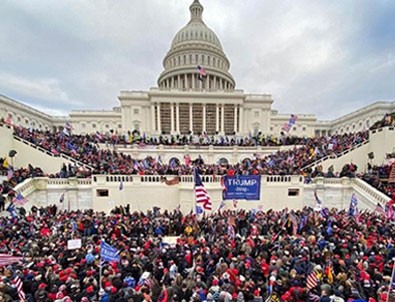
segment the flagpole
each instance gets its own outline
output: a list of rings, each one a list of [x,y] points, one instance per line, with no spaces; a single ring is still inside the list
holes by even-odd
[[[389,285],[389,289],[388,289],[386,302],[389,302],[389,299],[390,293],[392,289],[392,285],[394,277],[395,271],[395,260],[393,257],[393,267],[390,281]]]
[[[102,288],[102,280],[101,282],[102,278],[102,254],[101,256],[102,250],[101,252],[102,247],[102,243],[100,241],[100,252],[99,256],[100,254],[99,261],[99,290],[103,289]],[[102,238],[101,241],[103,240]]]
[[[197,207],[197,199],[195,189],[196,191],[196,179],[195,175],[196,171],[195,172],[196,167],[194,167],[193,172],[193,188],[192,192],[193,196],[193,202],[192,209],[195,215],[197,221],[197,214],[198,216]]]

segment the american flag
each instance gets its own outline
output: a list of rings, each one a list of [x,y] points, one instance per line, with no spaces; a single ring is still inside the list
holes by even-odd
[[[14,256],[7,254],[0,254],[0,266],[5,266],[5,267],[14,263],[17,263],[22,262],[23,257]]]
[[[25,205],[28,201],[21,193],[18,193],[16,197],[13,200],[13,201],[16,205],[20,205],[21,206]]]
[[[23,284],[21,280],[18,275],[16,275],[12,282],[16,288],[18,293],[19,299],[19,301],[26,301],[25,292],[24,294],[23,288]]]
[[[197,67],[199,75],[198,74],[198,79],[201,81],[203,81],[203,78],[207,76],[207,74],[206,70],[202,67],[198,65]]]
[[[200,176],[196,168],[194,172],[195,184],[195,191],[196,203],[199,204],[201,203],[204,210],[212,210],[212,202],[210,197],[206,189],[203,184]]]
[[[200,76],[206,76],[207,74],[206,70],[201,66],[199,65],[198,64],[197,68]]]
[[[318,282],[318,277],[316,273],[316,272],[312,271],[308,276],[306,280],[306,287],[310,290],[317,286]]]
[[[282,130],[286,130],[284,131],[289,132],[292,126],[290,124],[286,123],[285,123],[282,128]]]

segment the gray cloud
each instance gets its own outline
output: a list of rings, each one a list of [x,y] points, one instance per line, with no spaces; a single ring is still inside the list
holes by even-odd
[[[392,82],[395,74],[395,5],[392,1],[332,1],[220,0],[214,1],[200,0],[205,7],[204,18],[207,25],[217,33],[231,62],[231,71],[236,80],[238,88],[253,93],[271,93],[275,101],[273,107],[283,113],[315,113],[319,119],[332,119],[375,101],[380,100],[394,100],[395,86]],[[99,108],[108,109],[118,105],[117,96],[120,90],[144,90],[156,85],[157,78],[162,70],[162,61],[176,32],[188,22],[190,1],[168,0],[73,1],[23,0],[4,2],[0,11],[0,92],[47,111],[66,113],[72,109],[87,108]]]

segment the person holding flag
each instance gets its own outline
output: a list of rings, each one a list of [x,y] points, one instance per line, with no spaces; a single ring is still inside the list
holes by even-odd
[[[99,280],[100,288],[102,285],[102,267],[105,262],[114,262],[118,263],[120,260],[120,251],[104,241],[105,240],[101,240],[100,245],[100,263]]]

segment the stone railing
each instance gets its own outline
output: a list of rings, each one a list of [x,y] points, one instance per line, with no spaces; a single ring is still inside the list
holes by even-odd
[[[359,190],[357,191],[362,191],[365,196],[370,196],[372,200],[374,200],[382,205],[385,205],[391,198],[376,189],[364,181],[358,178],[354,178],[353,177],[352,182],[354,189]]]
[[[30,194],[35,191],[36,187],[35,186],[35,182],[33,178],[29,178],[20,183],[13,189],[18,195],[20,193],[24,196],[26,196]]]
[[[39,206],[45,206],[51,204],[59,204],[59,197],[65,192],[67,209],[90,208],[109,211],[114,201],[119,205],[130,201],[136,209],[151,209],[153,205],[157,205],[159,199],[161,207],[171,209],[182,203],[185,210],[189,211],[193,203],[193,191],[194,177],[190,175],[180,176],[180,183],[170,186],[162,183],[163,176],[168,180],[174,179],[175,175],[95,175],[90,179],[79,179],[75,178],[59,179],[40,177],[26,180],[15,188],[16,192],[21,194],[30,201],[27,207],[34,205]],[[351,194],[357,193],[360,203],[361,209],[367,208],[371,210],[375,209],[378,202],[383,205],[390,199],[360,179],[340,178],[325,179],[321,177],[315,178],[311,184],[304,184],[304,178],[300,176],[277,176],[263,175],[261,179],[261,194],[259,200],[253,201],[240,200],[240,208],[248,209],[261,205],[267,208],[280,209],[286,207],[297,209],[307,206],[315,206],[313,191],[318,190],[321,197],[329,207],[348,208]],[[202,175],[202,180],[208,190],[216,208],[222,197],[221,176]]]

